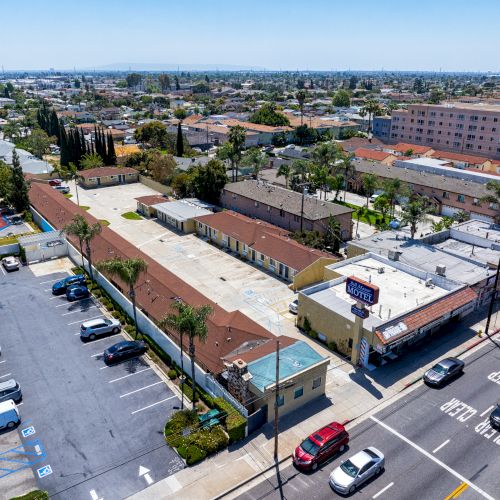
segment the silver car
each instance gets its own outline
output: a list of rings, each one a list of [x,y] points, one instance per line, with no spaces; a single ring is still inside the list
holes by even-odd
[[[329,478],[330,486],[336,491],[343,494],[351,494],[360,486],[370,478],[381,473],[385,464],[385,457],[379,450],[373,447],[368,447],[347,460],[342,462],[340,466],[333,470]]]
[[[80,338],[83,340],[94,340],[96,337],[111,334],[115,334],[119,333],[121,329],[121,325],[119,321],[114,318],[109,319],[107,318],[101,318],[88,321],[82,324],[80,328]]]
[[[449,357],[440,361],[424,373],[423,379],[425,383],[431,386],[439,386],[456,377],[463,373],[465,363],[461,360],[453,357]]]
[[[2,259],[2,264],[5,269],[10,272],[11,271],[18,270],[20,265],[18,259],[12,256],[10,256]]]
[[[13,379],[8,380],[0,383],[0,402],[9,400],[10,399],[14,400],[17,405],[22,399],[22,392],[19,384]]]

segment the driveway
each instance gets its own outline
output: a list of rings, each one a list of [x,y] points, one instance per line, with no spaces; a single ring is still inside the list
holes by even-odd
[[[2,317],[2,363],[0,367],[0,380],[14,377],[21,385],[24,397],[20,407],[22,422],[17,431],[26,451],[30,454],[30,466],[41,490],[47,490],[52,498],[70,499],[124,498],[183,468],[183,462],[165,443],[162,433],[164,424],[179,401],[144,356],[107,368],[102,359],[103,350],[123,338],[121,334],[87,343],[80,341],[79,326],[83,321],[104,315],[92,298],[68,304],[64,296],[52,296],[51,285],[67,273],[53,273],[41,275],[24,266],[20,271],[0,276],[0,313]],[[7,440],[0,436],[0,453],[10,449]],[[9,486],[0,476],[0,491],[6,491]]]

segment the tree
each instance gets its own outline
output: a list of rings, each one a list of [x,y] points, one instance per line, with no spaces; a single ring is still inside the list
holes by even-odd
[[[173,177],[170,185],[174,192],[177,197],[182,198],[189,196],[192,192],[191,176],[185,172],[181,172]]]
[[[150,153],[146,162],[146,167],[147,171],[155,181],[165,184],[173,173],[176,167],[176,163],[174,159],[171,155],[163,155],[160,151],[156,150]]]
[[[330,173],[334,173],[337,168],[336,164],[337,160],[341,158],[341,152],[339,148],[336,143],[330,142],[325,142],[327,143],[322,143],[315,148],[312,153],[312,161],[316,164],[322,167],[326,167]]]
[[[329,171],[327,167],[312,163],[310,170],[310,180],[315,189],[319,189],[319,199],[321,199],[321,193],[323,190],[325,199],[326,199],[326,192],[328,185]]]
[[[300,182],[302,183],[306,182],[309,173],[311,169],[311,162],[301,159],[297,159],[292,162],[291,169],[292,173],[300,177]]]
[[[93,224],[86,224],[86,232],[84,236],[84,240],[86,248],[87,259],[88,261],[91,281],[94,281],[94,278],[92,264],[92,255],[91,242],[95,237],[101,233],[102,227],[100,223],[97,222]]]
[[[378,102],[372,99],[368,99],[362,109],[364,110],[367,115],[368,113],[368,122],[367,133],[370,134],[371,130],[371,125],[373,117],[381,114],[381,108]]]
[[[337,201],[338,196],[340,192],[344,186],[345,180],[343,175],[341,174],[334,174],[336,175],[331,175],[327,177],[326,181],[329,189],[335,193],[333,202]]]
[[[143,143],[149,143],[152,147],[159,148],[166,148],[168,140],[168,135],[166,127],[164,124],[158,121],[153,121],[142,125],[135,130],[134,135],[136,141]]]
[[[158,77],[159,84],[162,91],[163,92],[165,92],[171,88],[170,79],[168,74],[160,74]]]
[[[190,170],[190,181],[191,187],[194,192],[195,196],[210,203],[217,204],[222,190],[228,181],[228,178],[226,172],[226,166],[219,160],[213,159],[203,166],[197,166]]]
[[[426,220],[428,211],[420,201],[415,200],[411,201],[402,207],[402,211],[401,220],[405,223],[410,224],[410,229],[411,239],[413,239],[415,234],[417,230],[417,225],[422,222]]]
[[[8,199],[10,195],[11,189],[12,170],[11,167],[1,160],[0,161],[0,199]]]
[[[298,144],[303,145],[307,145],[315,143],[317,141],[318,135],[315,129],[309,127],[305,124],[295,127],[294,135],[294,139]]]
[[[78,186],[79,172],[76,166],[72,162],[67,166],[61,165],[57,167],[51,172],[51,176],[56,175],[66,181],[75,181],[75,187],[77,200],[77,204],[79,207],[79,197]]]
[[[439,104],[444,98],[444,94],[442,90],[438,88],[432,88],[430,92],[429,98],[428,102],[432,104]]]
[[[176,155],[181,158],[184,154],[184,146],[181,122],[179,121],[177,130],[176,149]]]
[[[278,147],[282,147],[286,145],[288,141],[287,139],[287,135],[283,132],[279,132],[275,134],[274,134],[272,138],[272,142],[273,146]]]
[[[345,200],[348,181],[354,177],[356,172],[355,167],[352,161],[355,155],[351,154],[341,153],[340,156],[340,162],[339,167],[344,179],[344,202]]]
[[[17,212],[23,212],[29,209],[29,185],[24,176],[17,152],[14,148],[12,154],[12,162],[10,184],[10,193],[8,199],[9,203],[13,205]]]
[[[457,222],[459,223],[467,221],[470,219],[470,213],[463,210],[460,210],[454,214],[452,220]]]
[[[213,312],[212,306],[204,305],[197,307],[186,304],[180,300],[176,300],[170,305],[178,313],[168,313],[159,323],[161,327],[173,330],[178,333],[180,337],[181,359],[181,370],[184,374],[183,367],[183,336],[187,334],[189,341],[189,354],[191,361],[191,373],[193,396],[193,410],[195,409],[196,391],[195,368],[195,346],[194,342],[197,338],[199,342],[206,342],[208,334],[207,322],[208,318]]]
[[[138,73],[132,73],[128,75],[127,75],[126,79],[127,85],[129,88],[133,88],[138,86],[141,82],[142,80],[142,76]]]
[[[175,90],[180,90],[180,86],[179,79],[177,75],[174,76],[175,86]]]
[[[183,121],[187,116],[187,111],[183,108],[176,108],[174,112],[174,117],[181,121]]]
[[[117,161],[113,138],[111,133],[109,132],[107,136],[107,151],[106,164],[109,165],[116,165]]]
[[[80,163],[80,169],[86,170],[90,169],[103,167],[104,163],[102,158],[99,154],[95,153],[89,153],[82,156]]]
[[[391,209],[391,204],[387,194],[381,194],[381,195],[377,197],[373,205],[374,205],[374,209],[380,212],[381,212],[383,219],[385,220],[387,214]]]
[[[258,180],[260,171],[268,164],[268,160],[267,155],[261,152],[259,148],[252,148],[247,152],[246,152],[242,159],[242,164],[252,168],[254,178]]]
[[[56,138],[50,138],[44,130],[36,129],[31,132],[31,134],[25,138],[23,142],[24,146],[38,158],[41,159],[48,151],[50,144],[56,142]]]
[[[349,89],[352,90],[356,89],[356,87],[358,80],[356,76],[352,75],[350,78],[349,83]]]
[[[296,98],[298,102],[301,116],[301,126],[303,123],[303,115],[304,105],[307,95],[306,91],[304,90],[299,90],[296,95]]]
[[[356,210],[355,215],[357,220],[356,229],[355,234],[356,232],[356,236],[358,235],[359,223],[361,218],[364,218],[368,216],[370,212],[368,208],[363,206],[364,207],[360,207]]]
[[[485,202],[494,205],[498,210],[498,206],[500,203],[500,182],[496,181],[489,181],[486,185],[486,189],[492,193],[484,196],[480,199],[481,202]]]
[[[99,271],[108,274],[108,275],[117,277],[129,287],[129,296],[132,302],[135,331],[135,338],[137,338],[138,330],[136,308],[136,295],[134,287],[136,286],[139,276],[147,270],[148,266],[147,262],[140,258],[132,258],[122,259],[116,256],[115,258],[98,262],[96,266]]]
[[[280,126],[288,126],[290,122],[288,118],[283,114],[277,111],[275,103],[265,103],[256,111],[250,116],[249,121],[253,123],[277,127]]]
[[[232,162],[233,168],[233,182],[238,180],[238,167],[241,160],[243,148],[244,148],[246,137],[246,132],[244,128],[238,125],[229,128],[228,141],[231,147],[230,161]]]
[[[369,200],[379,186],[379,182],[377,176],[371,173],[367,173],[362,175],[362,184],[364,192],[366,196],[366,206],[369,207]]]
[[[332,102],[333,106],[338,107],[349,107],[350,105],[350,96],[349,92],[343,89],[339,89],[335,94],[332,100]]]
[[[389,202],[390,208],[390,212],[391,218],[394,214],[395,206],[399,198],[408,194],[409,191],[405,184],[398,178],[393,179],[386,179],[383,184],[383,191],[387,198]]]
[[[14,121],[9,121],[3,126],[2,130],[5,138],[13,139],[15,138],[19,138],[21,134],[21,131],[19,123]]]
[[[332,215],[329,215],[327,225],[326,231],[324,235],[324,249],[328,249],[333,252],[338,252],[342,241],[342,230],[340,222],[335,219]]]
[[[291,175],[291,168],[289,164],[284,163],[279,166],[276,176],[278,177],[282,177],[281,176],[285,177],[285,186],[287,190],[289,186],[289,179]]]

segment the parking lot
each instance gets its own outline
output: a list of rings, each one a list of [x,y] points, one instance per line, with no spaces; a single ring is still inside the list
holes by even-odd
[[[22,422],[18,429],[0,436],[0,491],[9,498],[9,488],[16,476],[31,468],[40,488],[49,492],[51,498],[71,499],[124,498],[183,468],[183,462],[165,443],[162,432],[165,421],[180,402],[145,357],[129,360],[115,366],[105,366],[101,355],[107,347],[123,339],[121,334],[84,343],[80,340],[79,330],[81,322],[104,315],[92,298],[70,303],[63,296],[52,296],[51,285],[68,274],[63,272],[41,275],[24,266],[20,271],[0,275],[1,348],[0,381],[15,378],[22,386],[23,400],[19,407]],[[25,460],[21,463],[11,460],[16,447],[12,437],[17,432],[24,447]]]

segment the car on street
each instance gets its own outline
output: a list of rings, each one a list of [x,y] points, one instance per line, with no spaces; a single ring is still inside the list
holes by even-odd
[[[425,383],[431,386],[440,386],[464,372],[463,371],[464,367],[464,362],[461,360],[453,357],[449,357],[440,361],[424,373],[423,379]]]
[[[59,191],[63,194],[69,194],[70,192],[70,188],[67,186],[61,185],[57,185],[59,186],[53,186],[53,189],[57,190],[55,191]]]
[[[495,408],[491,413],[489,417],[490,423],[493,428],[500,431],[500,404],[498,404]]]
[[[2,259],[2,264],[5,269],[6,270],[10,272],[11,271],[18,270],[20,265],[18,259],[12,256],[9,256]]]
[[[115,344],[111,346],[104,351],[104,359],[105,363],[113,363],[132,358],[140,356],[147,351],[147,347],[144,341],[139,341],[136,340],[132,341],[123,341]]]
[[[100,318],[85,322],[81,325],[80,330],[80,338],[83,340],[93,340],[98,337],[110,334],[116,334],[120,332],[121,328],[121,324],[117,319],[113,318],[109,319],[107,318]]]
[[[370,478],[379,474],[383,471],[385,463],[385,458],[382,452],[374,447],[369,447],[357,453],[349,459],[342,462],[340,466],[333,470],[329,478],[330,486],[337,492],[344,494],[351,494]]]
[[[72,285],[78,284],[85,285],[86,281],[85,275],[81,274],[69,276],[65,278],[54,283],[52,287],[52,294],[57,295],[61,295],[65,293],[67,288]]]
[[[325,462],[338,453],[344,450],[349,441],[349,434],[341,423],[333,422],[313,433],[300,444],[294,451],[292,455],[294,465],[301,470],[316,470],[321,463]]]
[[[82,299],[90,297],[90,292],[85,285],[80,285],[76,284],[72,285],[66,289],[66,297],[68,301],[73,301]]]
[[[57,178],[55,179],[53,179],[49,180],[49,185],[52,186],[60,186],[62,184],[62,180]]]
[[[295,300],[289,303],[289,311],[293,314],[297,314],[298,310],[298,299],[295,299]]]
[[[12,399],[16,404],[22,401],[22,392],[19,384],[13,379],[8,380],[0,383],[0,402],[5,401]]]

